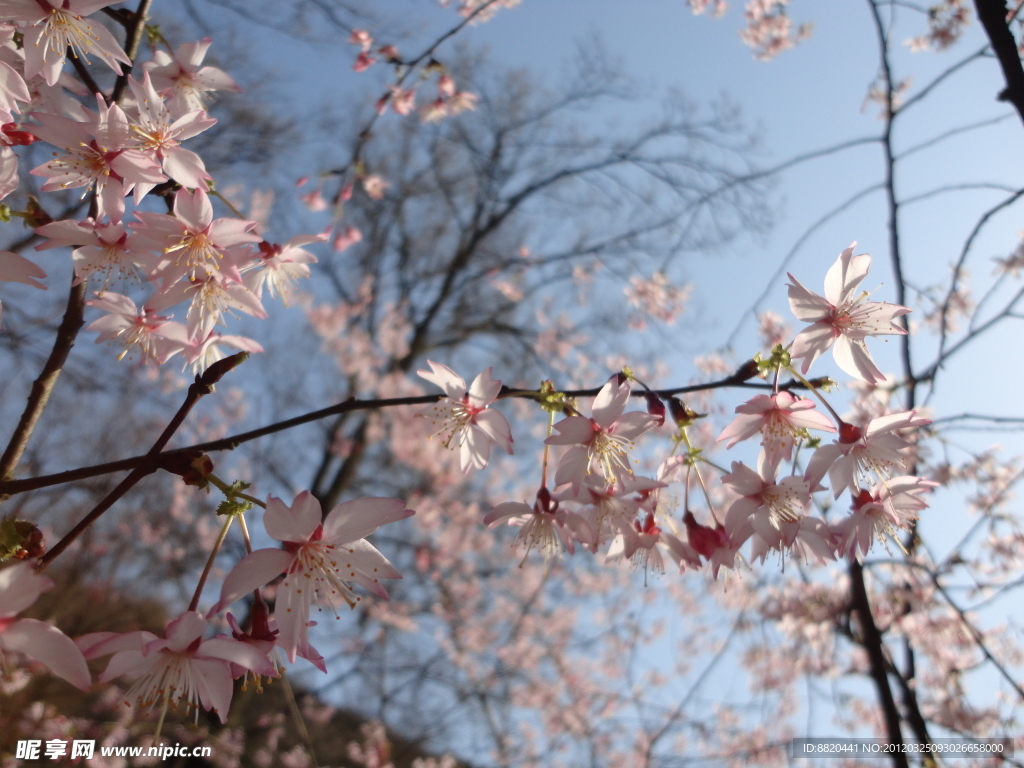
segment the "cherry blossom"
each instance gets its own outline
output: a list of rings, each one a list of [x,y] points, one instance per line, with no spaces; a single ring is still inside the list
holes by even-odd
[[[808,464],[807,475],[814,485],[828,472],[835,499],[847,488],[854,492],[878,482],[884,482],[894,475],[903,473],[908,467],[904,456],[912,443],[896,433],[903,430],[922,427],[931,423],[930,419],[917,416],[916,411],[883,416],[873,419],[863,428],[844,422],[840,427],[838,441],[818,448]]]
[[[654,515],[648,513],[642,521],[634,520],[632,525],[620,526],[620,534],[614,538],[605,559],[606,564],[621,560],[629,560],[634,569],[642,569],[646,578],[649,569],[660,575],[665,573],[665,555],[682,570],[686,567],[700,568],[700,558],[695,550],[672,534],[664,531],[656,524]]]
[[[309,264],[318,262],[316,257],[301,246],[327,241],[327,233],[316,235],[302,235],[294,237],[282,246],[264,241],[260,243],[258,253],[259,261],[243,269],[243,283],[257,298],[262,299],[264,286],[272,299],[280,295],[287,306],[294,290],[295,281],[309,276],[310,272]]]
[[[156,50],[151,61],[143,64],[144,69],[150,74],[154,88],[167,97],[167,105],[174,115],[178,116],[205,109],[204,94],[215,91],[241,91],[234,80],[220,69],[212,66],[201,66],[212,40],[208,37],[194,43],[187,43],[178,47],[173,56],[162,50]]]
[[[589,539],[577,539],[594,551],[624,526],[631,526],[641,508],[642,495],[658,488],[664,487],[665,483],[648,478],[631,475],[610,482],[593,475],[586,475],[578,489],[574,487],[566,488],[554,495],[557,500],[582,504],[580,516],[586,525],[584,530],[590,535]]]
[[[197,111],[172,119],[162,97],[158,95],[147,71],[141,83],[129,76],[129,84],[137,102],[138,117],[131,127],[136,136],[138,148],[155,156],[167,176],[187,188],[199,188],[212,178],[207,172],[201,158],[196,154],[181,147],[180,142],[193,137],[215,124],[216,120],[207,116],[205,112]]]
[[[77,642],[88,660],[112,654],[109,664],[99,678],[102,683],[124,676],[136,679],[123,699],[143,710],[170,704],[176,707],[183,701],[187,710],[201,706],[216,713],[222,722],[226,721],[233,690],[232,664],[265,676],[276,676],[277,670],[259,648],[224,635],[203,639],[208,622],[196,611],[187,611],[168,623],[161,638],[147,631],[130,632],[125,634],[99,633],[79,638]]]
[[[47,143],[63,148],[65,153],[33,169],[31,174],[48,178],[41,189],[49,191],[95,185],[101,212],[115,222],[120,222],[125,211],[124,196],[134,190],[136,203],[154,186],[166,180],[157,163],[141,151],[129,147],[131,136],[127,117],[117,104],[107,105],[101,95],[97,94],[97,112],[80,108],[86,119],[82,122],[51,114],[34,114],[41,124],[28,127],[29,131]]]
[[[435,433],[444,435],[442,443],[446,448],[460,447],[460,467],[465,474],[472,469],[483,469],[487,465],[492,443],[509,454],[513,454],[511,429],[504,415],[487,407],[500,395],[501,382],[492,378],[490,368],[478,375],[467,391],[464,379],[448,367],[428,360],[431,370],[417,370],[418,375],[443,389],[447,396],[432,407],[429,417],[437,429]]]
[[[121,359],[137,349],[144,358],[162,364],[174,355],[183,350],[188,343],[188,333],[184,325],[153,313],[145,307],[139,309],[130,298],[113,292],[103,291],[96,294],[96,299],[85,302],[91,306],[109,313],[90,324],[86,330],[99,332],[96,344],[115,340],[125,348],[117,358]]]
[[[175,194],[174,215],[139,212],[135,213],[140,222],[129,225],[140,237],[140,242],[163,254],[163,258],[151,278],[161,278],[166,289],[182,277],[197,278],[224,271],[236,282],[240,282],[240,273],[235,259],[224,259],[228,249],[262,241],[258,234],[249,232],[257,222],[230,218],[213,219],[213,209],[206,191],[201,186],[192,193],[183,188]]]
[[[149,250],[136,248],[121,222],[96,222],[88,218],[80,222],[68,220],[53,222],[37,228],[36,233],[49,239],[36,247],[36,251],[61,247],[79,246],[72,251],[75,268],[76,282],[83,282],[98,273],[102,276],[104,290],[115,277],[138,277],[138,269],[147,274],[155,268],[157,259]]]
[[[841,555],[856,556],[857,552],[866,555],[874,538],[886,544],[886,536],[896,539],[899,530],[908,530],[920,511],[928,507],[927,503],[921,496],[937,487],[939,483],[912,476],[900,476],[876,485],[870,490],[862,489],[853,497],[853,510],[851,515],[834,525],[833,529],[838,540],[838,551]]]
[[[593,403],[591,417],[570,416],[554,424],[554,429],[559,433],[546,439],[545,444],[574,446],[563,455],[555,475],[555,484],[560,486],[571,482],[573,493],[578,492],[584,477],[595,468],[609,481],[622,478],[632,473],[630,452],[637,438],[654,427],[658,420],[657,416],[639,411],[623,412],[632,393],[629,381],[618,382],[615,376],[601,388]]]
[[[722,481],[741,497],[732,503],[728,514],[744,515],[748,517],[763,513],[766,520],[777,530],[783,523],[792,523],[800,520],[810,502],[810,484],[804,477],[792,476],[775,481],[775,466],[762,459],[757,472],[741,462],[733,461],[731,473],[722,476]]]
[[[34,570],[35,562],[24,561],[0,570],[0,665],[7,669],[5,653],[21,653],[46,667],[54,674],[83,690],[88,690],[91,684],[91,678],[83,656],[73,641],[52,625],[36,619],[15,619],[16,615],[35,603],[40,594],[52,588],[54,582]]]
[[[414,514],[400,499],[362,498],[338,504],[323,518],[320,503],[308,492],[302,492],[289,507],[273,495],[268,499],[264,522],[269,536],[284,543],[284,549],[258,549],[241,560],[227,576],[214,614],[250,592],[285,574],[278,592],[275,615],[280,632],[277,643],[293,663],[298,653],[307,658],[318,655],[308,645],[309,607],[314,604],[334,609],[340,599],[352,607],[361,599],[355,595],[349,582],[355,582],[382,599],[388,599],[388,594],[380,582],[380,578],[401,579],[401,574],[365,538],[383,525],[410,517]]]
[[[790,460],[800,430],[813,429],[835,433],[836,428],[826,416],[815,410],[814,401],[798,398],[785,390],[773,395],[757,395],[734,409],[739,415],[723,431],[717,441],[728,440],[727,448],[760,432],[762,436],[761,442],[770,465],[776,466],[783,460]]]
[[[838,366],[849,375],[872,383],[883,381],[884,377],[872,360],[864,339],[868,336],[906,334],[906,330],[895,323],[895,318],[910,312],[906,307],[880,302],[867,302],[867,292],[856,293],[858,286],[867,275],[870,265],[870,256],[866,254],[854,255],[855,242],[844,250],[826,275],[824,297],[809,291],[790,274],[789,299],[792,311],[798,319],[812,324],[797,334],[790,352],[793,359],[803,359],[802,372],[806,374],[816,358],[831,347]]]
[[[520,527],[512,546],[525,546],[524,559],[535,546],[543,553],[546,559],[565,551],[571,554],[575,551],[575,540],[590,542],[594,536],[585,520],[579,515],[562,507],[546,488],[542,488],[533,506],[518,502],[507,502],[496,505],[484,518],[482,522],[492,528],[502,524]]]
[[[104,7],[115,4],[116,0],[0,0],[0,21],[13,21],[29,25],[24,40],[26,78],[42,75],[48,85],[54,85],[60,75],[69,47],[74,56],[87,62],[90,54],[100,57],[107,66],[121,75],[121,63],[131,65],[131,61],[110,33],[99,23],[85,17]]]

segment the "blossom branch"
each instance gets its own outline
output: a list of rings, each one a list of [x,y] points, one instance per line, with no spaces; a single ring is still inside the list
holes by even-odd
[[[0,481],[13,475],[27,446],[36,425],[45,408],[79,332],[84,325],[84,312],[87,284],[73,279],[65,312],[50,354],[39,376],[34,382],[25,408],[13,435],[0,459]],[[127,38],[127,54],[133,58],[137,53],[144,26],[144,19],[152,0],[141,0],[136,16],[136,25]],[[76,55],[71,55],[70,59],[77,72],[94,93],[101,93]],[[123,93],[127,82],[127,72],[118,79],[111,97],[111,102],[117,101]],[[99,210],[98,199],[94,193],[90,206],[90,216],[95,217]],[[7,497],[0,489],[0,503]]]
[[[255,429],[216,440],[163,452],[156,456],[149,454],[33,478],[0,481],[0,494],[8,496],[134,468],[154,458],[157,469],[170,459],[187,453],[232,450],[247,442],[329,417],[357,411],[412,405],[427,405],[438,402],[444,394],[429,395],[384,399],[361,400],[351,397],[337,404]],[[662,397],[725,388],[739,388],[765,390],[773,390],[772,385],[739,380],[735,374],[717,381],[654,391]],[[536,398],[542,394],[540,390],[515,390],[504,388],[499,398]],[[595,397],[600,391],[600,387],[588,389],[568,390],[562,393],[569,397]],[[779,385],[781,390],[803,389],[804,385],[797,381],[789,381]],[[645,390],[639,389],[631,393],[632,397],[640,398],[645,396]],[[822,379],[811,379],[811,383],[819,387],[824,383]]]

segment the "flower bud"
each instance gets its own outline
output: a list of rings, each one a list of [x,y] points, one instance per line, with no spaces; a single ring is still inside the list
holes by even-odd
[[[731,378],[737,381],[746,381],[759,375],[760,371],[760,367],[757,361],[752,359],[747,361],[740,366]]]
[[[45,551],[45,539],[39,528],[32,522],[10,518],[0,519],[0,563],[12,559],[22,560],[40,557]]]
[[[666,406],[660,397],[649,389],[644,395],[647,405],[647,409],[648,413],[658,418],[657,426],[661,426],[665,423],[666,410]]]

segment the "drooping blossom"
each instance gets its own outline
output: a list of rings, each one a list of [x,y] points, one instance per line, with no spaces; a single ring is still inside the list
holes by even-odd
[[[16,615],[35,603],[40,594],[52,588],[54,582],[34,570],[34,561],[24,561],[0,570],[0,668],[11,669],[9,653],[20,653],[41,664],[60,677],[82,690],[90,688],[91,679],[84,657],[73,641],[52,625],[36,619],[16,619]]]
[[[353,70],[357,73],[361,73],[367,70],[376,62],[376,58],[366,52],[359,52],[353,65]]]
[[[144,710],[168,704],[175,707],[183,703],[187,711],[201,707],[216,713],[222,722],[226,721],[233,690],[232,664],[267,677],[276,676],[277,670],[260,648],[224,635],[203,639],[207,626],[206,618],[194,611],[187,611],[168,623],[161,638],[146,630],[119,634],[103,632],[79,638],[77,642],[88,660],[113,654],[99,681],[106,683],[123,676],[135,679],[123,700]]]
[[[125,278],[138,277],[138,269],[147,275],[156,265],[156,257],[147,249],[136,249],[129,234],[120,222],[95,222],[91,217],[81,221],[65,220],[52,222],[35,229],[36,233],[48,239],[35,247],[37,251],[61,247],[77,246],[72,253],[75,266],[75,282],[82,282],[97,274],[102,278],[102,289],[106,289],[112,280],[117,277]]]
[[[223,316],[234,309],[259,319],[265,319],[267,314],[259,299],[241,283],[231,279],[224,271],[176,282],[164,291],[157,293],[148,300],[146,307],[152,311],[162,311],[188,300],[187,323],[188,333],[192,336],[208,334],[222,320]],[[232,257],[226,256],[223,262],[228,263]]]
[[[862,489],[853,497],[853,509],[851,515],[832,526],[838,542],[837,548],[838,554],[853,557],[858,553],[866,555],[874,538],[886,544],[886,535],[898,541],[898,531],[910,530],[911,525],[918,517],[918,513],[929,506],[921,496],[932,491],[939,483],[912,476],[900,476],[876,485],[871,490]]]
[[[642,521],[634,520],[632,525],[621,526],[619,535],[614,538],[605,559],[606,564],[627,559],[635,569],[643,569],[646,581],[648,570],[660,575],[665,573],[665,556],[680,569],[701,567],[698,554],[690,545],[683,542],[671,533],[664,531],[657,525],[654,514],[647,513]]]
[[[345,42],[360,47],[362,52],[368,52],[373,44],[373,38],[367,30],[359,29],[354,29]]]
[[[589,541],[593,538],[589,527],[581,516],[562,507],[557,499],[553,498],[547,488],[541,488],[532,507],[522,502],[507,502],[496,505],[484,518],[483,522],[491,528],[503,524],[520,527],[512,545],[525,547],[524,560],[535,547],[542,552],[547,559],[558,554],[563,550],[573,554],[575,550],[575,540]]]
[[[447,396],[432,406],[428,416],[437,430],[435,434],[443,435],[442,444],[447,448],[458,446],[460,453],[460,467],[465,474],[472,469],[483,469],[488,463],[492,444],[513,455],[511,427],[505,417],[499,411],[488,409],[489,405],[494,402],[501,390],[501,381],[491,378],[491,367],[478,375],[467,391],[465,380],[448,367],[428,360],[431,370],[417,370],[419,376],[443,389]]]
[[[145,358],[161,364],[185,348],[189,336],[185,326],[168,318],[154,314],[145,307],[138,308],[130,298],[110,291],[103,291],[96,294],[97,298],[85,304],[109,313],[87,326],[86,330],[99,332],[96,344],[114,340],[124,348],[117,358],[122,359],[136,350]]]
[[[790,274],[789,298],[791,309],[798,319],[811,324],[797,335],[790,351],[792,359],[802,359],[802,372],[806,373],[817,358],[831,347],[836,364],[847,374],[870,383],[880,382],[885,378],[871,358],[865,340],[868,336],[906,334],[906,330],[894,322],[896,318],[910,312],[906,307],[880,302],[869,302],[867,292],[857,293],[857,288],[868,273],[871,258],[868,254],[853,255],[854,243],[843,251],[826,275],[824,297],[809,291]]]
[[[175,117],[206,109],[205,94],[216,91],[241,91],[234,80],[220,69],[212,66],[201,66],[213,39],[207,37],[197,42],[183,44],[171,55],[163,50],[156,50],[151,61],[142,65],[149,74],[155,89],[167,97],[167,105]]]
[[[259,244],[257,260],[243,271],[243,284],[261,300],[265,287],[271,298],[280,295],[287,306],[294,288],[295,281],[309,276],[310,272],[309,264],[317,262],[317,258],[302,247],[327,240],[327,233],[316,235],[305,235],[294,237],[282,246],[264,241]]]
[[[122,71],[121,64],[133,64],[110,32],[98,22],[84,17],[114,3],[118,0],[1,0],[0,5],[0,21],[8,21],[30,26],[24,33],[25,71],[26,80],[40,74],[48,85],[54,85],[60,75],[69,47],[74,56],[88,64],[90,54],[97,57],[119,75]]]
[[[379,579],[400,579],[401,575],[382,554],[364,539],[383,525],[414,515],[400,499],[362,498],[338,504],[324,519],[320,504],[308,491],[298,495],[290,507],[274,496],[268,499],[264,522],[268,535],[285,544],[282,549],[272,548],[256,550],[241,560],[226,577],[214,614],[256,589],[285,574],[277,596],[275,616],[280,632],[277,643],[293,663],[298,653],[309,659],[315,652],[309,648],[308,631],[311,604],[334,610],[341,600],[353,608],[360,598],[354,594],[350,581],[363,586],[382,599],[389,598]]]
[[[762,514],[769,524],[777,529],[784,523],[798,522],[803,516],[810,501],[811,486],[803,476],[790,476],[777,481],[775,477],[775,466],[770,464],[763,456],[756,472],[741,462],[732,462],[731,472],[722,476],[721,480],[739,496],[732,504],[728,513],[749,517]]]
[[[828,473],[835,499],[848,487],[852,493],[886,480],[907,470],[905,455],[912,443],[897,433],[902,430],[922,427],[931,423],[930,419],[917,416],[916,410],[883,416],[873,419],[863,428],[845,422],[840,426],[838,442],[818,447],[808,464],[807,475],[815,485]]]
[[[772,395],[757,395],[734,409],[739,415],[724,429],[717,441],[729,440],[728,448],[759,433],[766,457],[770,465],[777,466],[783,460],[789,461],[800,430],[813,429],[835,433],[836,428],[827,416],[815,410],[814,402],[808,399],[798,398],[785,390]]]
[[[595,469],[606,479],[610,481],[628,476],[632,471],[630,451],[638,437],[656,426],[659,417],[640,411],[623,412],[632,393],[629,381],[618,382],[615,376],[602,387],[593,401],[591,417],[570,416],[554,424],[554,429],[559,433],[546,439],[545,444],[573,446],[562,456],[555,477],[556,486],[572,483],[573,492],[578,491],[585,476]]]
[[[586,524],[586,530],[590,533],[591,539],[576,539],[592,550],[596,551],[607,539],[625,526],[631,526],[640,510],[646,494],[665,485],[653,479],[629,475],[610,481],[594,475],[586,475],[578,490],[570,487],[556,493],[555,498],[560,501],[582,504],[579,514]]]

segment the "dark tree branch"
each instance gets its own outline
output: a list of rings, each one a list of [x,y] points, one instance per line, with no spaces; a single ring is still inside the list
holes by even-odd
[[[998,60],[1007,86],[997,97],[1012,104],[1024,123],[1024,74],[1016,42],[1007,24],[1008,10],[1004,0],[975,0],[975,5],[979,18]]]
[[[427,405],[439,401],[444,395],[443,394],[375,400],[359,400],[351,398],[332,406],[221,439],[164,452],[159,455],[155,463],[158,468],[170,460],[190,452],[208,452],[235,449],[240,445],[262,437],[284,431],[328,417],[358,411],[410,405]],[[153,457],[149,454],[34,478],[0,481],[0,494],[12,495],[134,468]],[[655,391],[663,397],[726,388],[742,388],[774,391],[775,387],[771,384],[743,381],[737,373],[726,378],[711,382]],[[542,393],[538,390],[515,390],[504,387],[500,398],[524,398],[535,399]],[[562,393],[569,397],[594,397],[600,392],[600,387],[581,390],[566,390]],[[780,384],[779,389],[788,390],[805,389],[804,385],[796,380]],[[645,390],[639,389],[631,393],[633,397],[645,397]],[[823,380],[810,380],[816,386],[820,386]]]

